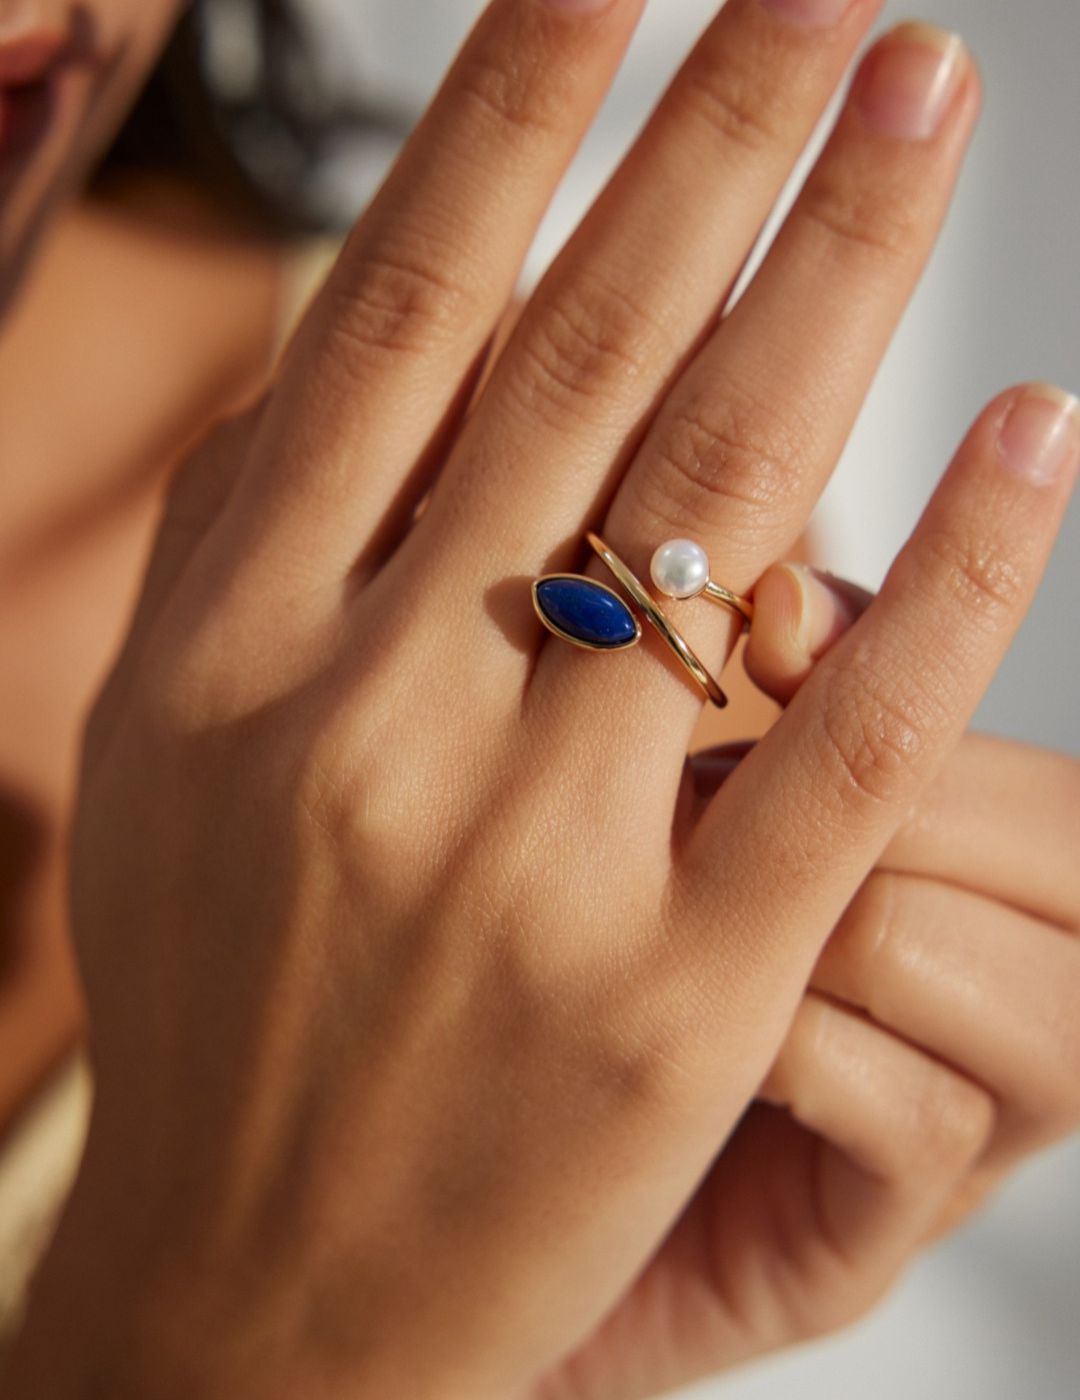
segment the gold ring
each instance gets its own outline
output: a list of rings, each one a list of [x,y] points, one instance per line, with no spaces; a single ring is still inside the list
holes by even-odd
[[[634,574],[596,533],[589,531],[586,536],[590,545],[632,597],[681,663],[703,690],[713,704],[719,708],[727,707],[728,697],[671,621],[646,590]]]
[[[549,574],[532,581],[532,596],[535,612],[548,631],[575,645],[593,651],[619,651],[635,646],[641,638],[641,624],[626,602],[612,588],[587,576],[574,574]],[[736,612],[745,628],[753,619],[753,603],[708,578],[708,561],[702,549],[691,541],[672,541],[653,555],[652,576],[659,590],[680,599],[701,595]],[[596,533],[589,531],[585,538],[712,703],[720,709],[728,705],[728,697],[672,622],[629,568]]]
[[[716,583],[709,578],[710,566],[707,554],[697,542],[689,539],[675,539],[666,542],[655,551],[650,564],[650,575],[659,592],[669,597],[681,600],[702,596],[739,614],[743,622],[743,630],[753,621],[754,609],[751,601]]]

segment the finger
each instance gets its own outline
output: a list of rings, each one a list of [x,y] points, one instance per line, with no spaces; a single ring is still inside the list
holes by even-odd
[[[374,200],[351,234],[326,284],[292,340],[262,437],[268,466],[243,481],[234,512],[241,538],[255,538],[278,571],[289,559],[315,560],[339,582],[385,516],[402,517],[416,494],[409,470],[426,468],[425,456],[447,417],[460,412],[493,328],[511,296],[518,270],[556,185],[604,95],[642,7],[642,0],[494,0],[478,22],[437,95]]]
[[[994,1126],[994,1099],[976,1084],[845,1007],[811,991],[800,1004],[791,1029],[758,1094],[765,1102],[788,1109],[795,1120],[824,1140],[813,1183],[819,1229],[834,1253],[864,1279],[876,1275],[884,1285],[928,1232],[981,1155]]]
[[[754,589],[754,616],[744,654],[745,668],[756,685],[780,703],[787,703],[820,658],[867,607],[873,595],[859,586],[796,561],[770,567]],[[697,751],[687,759],[688,790],[699,800],[711,798],[757,740],[728,743]]]
[[[584,1348],[569,1358],[563,1372],[572,1380],[605,1378],[601,1388],[567,1386],[566,1393],[649,1395],[688,1383],[785,1345],[835,1331],[862,1317],[935,1231],[973,1180],[972,1166],[993,1123],[993,1103],[984,1092],[853,1012],[812,993],[805,998],[769,1073],[673,1227],[621,1304]],[[678,1347],[650,1348],[641,1320],[656,1313],[679,1321]]]
[[[1080,761],[1069,755],[968,730],[897,829],[876,865],[878,871],[933,878],[1007,904],[1071,933],[1080,932],[1080,887],[1075,853],[1080,849]],[[710,799],[758,741],[718,745],[690,757],[694,790],[700,799]],[[755,589],[755,627],[762,623],[758,645],[770,653],[766,663],[786,679],[799,671],[800,650],[775,640],[775,615],[793,599],[786,582],[773,591],[780,600],[762,604]],[[816,628],[823,637],[833,629],[835,613],[828,598],[822,598]]]
[[[793,1008],[825,938],[901,823],[956,745],[1034,596],[1066,507],[1080,458],[1080,424],[1076,400],[1046,385],[1012,389],[991,404],[968,435],[872,604],[814,670],[783,714],[719,790],[688,843],[673,888],[672,926],[682,937],[681,954],[694,969],[695,986],[761,1015],[754,1034],[766,1040]],[[718,947],[715,932],[718,909],[725,912],[727,934]]]
[[[266,402],[262,395],[241,412],[214,428],[175,473],[169,487],[162,518],[155,536],[133,616],[123,646],[95,706],[93,721],[95,728],[121,713],[117,700],[130,683],[152,629],[177,585],[229,499]],[[103,742],[85,746],[102,752],[106,746]]]
[[[532,298],[469,430],[462,436],[435,492],[427,523],[402,562],[402,572],[442,547],[455,590],[463,583],[478,592],[517,572],[539,574],[573,540],[607,493],[673,376],[714,322],[796,160],[875,14],[881,0],[826,6],[834,22],[814,26],[791,22],[758,0],[729,0],[693,50],[634,147]]]
[[[960,1183],[956,1192],[927,1231],[922,1242],[923,1247],[930,1247],[957,1229],[987,1204],[992,1196],[1003,1184],[1010,1174],[1008,1169],[987,1171],[978,1166]]]
[[[1076,853],[1080,846],[1080,761],[1068,755],[968,730],[898,828],[876,865],[878,871],[940,880],[1005,903],[1068,932],[1080,932],[1080,880],[1077,875]],[[757,740],[716,746],[691,755],[692,788],[700,799],[710,799],[755,745]]]
[[[612,503],[601,533],[637,574],[647,576],[652,552],[668,538],[689,536],[705,546],[717,581],[744,593],[772,561],[792,549],[843,448],[874,375],[937,235],[975,119],[979,90],[973,66],[956,38],[922,26],[901,26],[870,51],[860,67],[846,108],[758,275],[664,404]],[[561,708],[621,702],[648,723],[662,705],[668,717],[664,735],[673,750],[685,749],[700,711],[700,690],[656,637],[599,672],[571,648],[550,643],[541,655],[532,686],[559,693]],[[736,634],[731,613],[695,600],[667,605],[670,616],[712,670],[722,666]],[[641,742],[634,723],[624,727],[628,747]]]
[[[756,584],[753,591],[754,615],[744,653],[745,670],[757,686],[780,704],[787,704],[811,671],[815,663],[868,607],[873,595],[857,585],[797,562],[787,562],[770,567]]]
[[[968,731],[890,841],[878,863],[880,869],[939,878],[1009,904],[1073,932],[1080,931],[1080,877],[1076,858],[1080,847],[1080,762],[1076,758],[1014,741]]]
[[[858,891],[823,950],[812,975],[812,987],[866,1013],[876,1023],[937,1058],[990,1092],[998,1104],[997,1128],[981,1165],[995,1170],[1080,1128],[1080,943],[1048,925],[990,898],[931,879],[874,871]]]

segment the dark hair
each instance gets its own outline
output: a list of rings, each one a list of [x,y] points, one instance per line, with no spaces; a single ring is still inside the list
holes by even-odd
[[[374,138],[397,144],[409,126],[407,115],[367,107],[358,96],[327,95],[302,17],[303,0],[198,0],[184,13],[153,75],[99,170],[99,189],[118,175],[150,170],[192,178],[236,215],[270,233],[285,236],[344,225],[356,212],[347,199],[331,197],[319,172],[353,137]],[[222,58],[221,30],[225,20],[232,25],[228,58]],[[236,65],[237,17],[242,18],[243,62]]]

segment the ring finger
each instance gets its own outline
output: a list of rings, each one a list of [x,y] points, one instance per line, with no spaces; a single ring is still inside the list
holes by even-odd
[[[616,494],[602,529],[608,542],[641,578],[655,547],[671,536],[692,536],[706,548],[717,580],[741,592],[794,544],[837,459],[938,232],[978,107],[979,88],[974,69],[956,38],[922,26],[900,26],[865,57],[839,122],[761,269],[746,293],[669,395]],[[700,707],[700,693],[663,647],[649,645],[597,667],[593,658],[555,642],[544,648],[533,689],[544,700],[556,694],[559,711],[620,703],[626,741],[636,747],[663,705],[665,740],[683,753]],[[667,605],[672,618],[714,671],[727,655],[736,630],[728,612],[698,602]],[[657,775],[669,784],[679,781],[676,763]],[[594,561],[589,571],[603,579],[603,566]]]
[[[817,27],[782,19],[779,0],[729,0],[698,43],[621,167],[533,295],[474,413],[442,472],[423,520],[386,573],[383,593],[394,595],[403,576],[440,570],[455,595],[481,597],[511,574],[540,574],[556,554],[580,542],[583,518],[595,519],[599,501],[610,494],[639,435],[674,376],[712,324],[807,139],[880,5],[880,0],[799,5],[805,19],[814,7],[836,21]],[[500,657],[530,665],[538,642],[526,587],[517,632],[518,655],[508,651],[502,630],[480,626],[470,640],[471,654],[490,637]]]

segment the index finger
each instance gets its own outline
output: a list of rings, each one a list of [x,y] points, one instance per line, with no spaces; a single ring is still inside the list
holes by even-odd
[[[691,839],[679,878],[681,894],[698,915],[680,926],[706,928],[716,949],[717,910],[733,911],[726,921],[730,934],[712,956],[727,984],[752,982],[798,995],[825,938],[917,798],[957,744],[1031,604],[1059,529],[1080,462],[1080,418],[1076,399],[1050,386],[1037,384],[1012,389],[994,401],[971,430],[871,606],[819,664],[780,719],[715,796]]]
[[[406,523],[424,476],[462,406],[486,343],[513,292],[520,266],[559,181],[605,95],[646,0],[491,0],[465,42],[440,89],[343,248],[335,266],[289,346],[261,435],[272,451],[263,470],[241,481],[234,513],[242,529],[252,529],[273,573],[288,559],[324,558],[334,579],[347,572],[372,537],[391,536]]]

